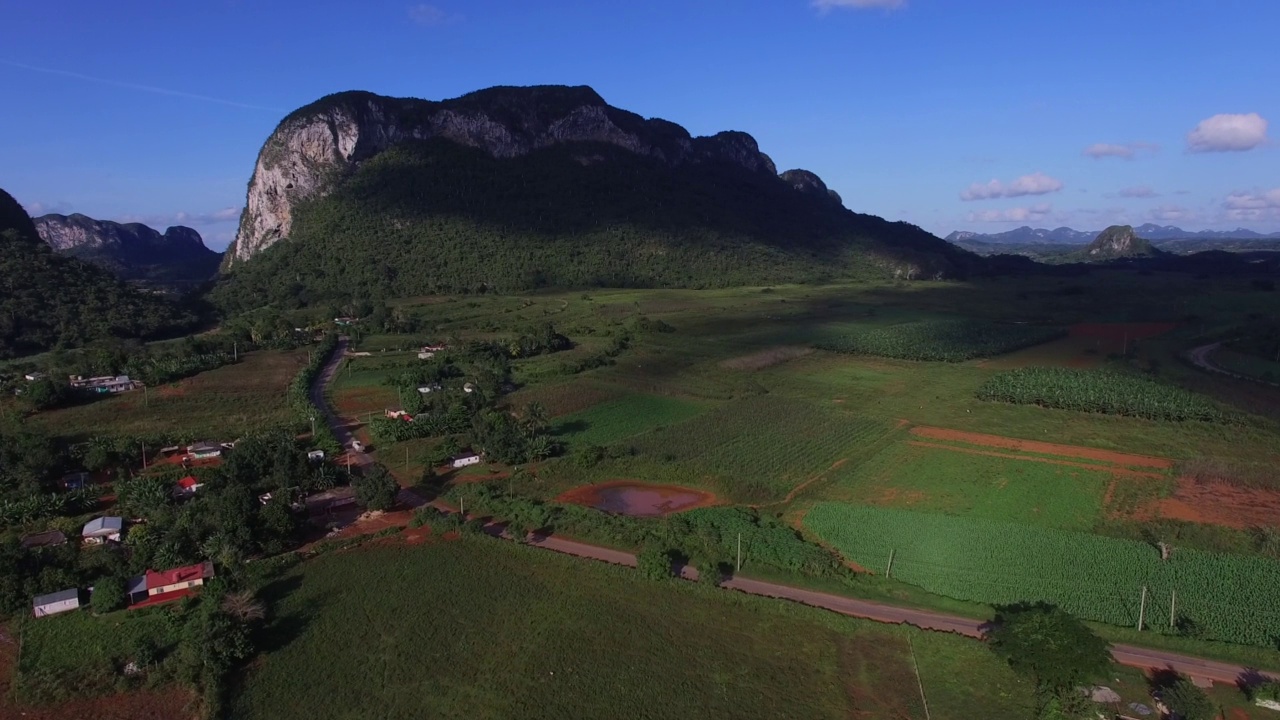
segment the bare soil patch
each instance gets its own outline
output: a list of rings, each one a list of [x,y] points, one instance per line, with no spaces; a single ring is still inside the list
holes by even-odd
[[[336,407],[340,415],[345,416],[361,415],[371,412],[381,413],[391,406],[399,407],[393,400],[389,405],[388,400],[392,393],[383,388],[352,388],[337,391],[334,398]]]
[[[1240,529],[1262,526],[1280,527],[1280,491],[1246,488],[1221,482],[1200,482],[1184,477],[1178,480],[1177,488],[1171,497],[1161,499],[1138,511],[1136,515],[1208,524]]]
[[[1177,327],[1177,323],[1165,322],[1155,322],[1153,323],[1080,323],[1070,327],[1069,332],[1071,336],[1096,338],[1106,340],[1140,340],[1160,335],[1171,331]]]
[[[555,498],[557,502],[584,505],[608,512],[626,515],[648,517],[665,515],[711,505],[718,502],[716,497],[708,492],[676,486],[653,485],[629,480],[620,480],[601,484],[578,487]]]
[[[815,351],[811,348],[791,346],[781,346],[729,359],[721,362],[720,366],[727,369],[746,371],[758,371],[790,360],[808,355]]]
[[[1115,466],[1106,466],[1060,459],[998,452],[918,441],[908,441],[912,446],[960,452],[968,454],[1038,462],[1059,466],[1082,468],[1092,470],[1108,472],[1114,475],[1119,475],[1157,479],[1163,477],[1157,473],[1137,471]]]
[[[1077,446],[1059,444],[926,426],[916,426],[910,431],[913,435],[934,440],[963,443],[969,445],[1100,461],[1123,467],[1144,467],[1164,470],[1173,467],[1173,462],[1167,459]]]

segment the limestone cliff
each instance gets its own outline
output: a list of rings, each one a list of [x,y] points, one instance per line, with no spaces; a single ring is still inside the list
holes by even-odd
[[[198,232],[186,226],[170,226],[163,234],[142,223],[122,223],[98,220],[78,213],[73,215],[50,214],[35,218],[33,222],[40,238],[58,253],[79,258],[108,269],[124,279],[135,280],[154,280],[162,282],[206,280],[215,274],[221,255],[207,248]]]
[[[774,164],[746,132],[723,132],[707,137],[694,137],[679,125],[660,119],[650,119],[610,106],[590,87],[543,86],[539,87],[495,87],[444,101],[391,98],[358,91],[334,94],[293,112],[281,122],[260,151],[249,186],[247,201],[235,242],[228,250],[224,263],[229,266],[249,258],[290,234],[298,203],[326,195],[361,164],[400,142],[441,138],[481,150],[494,158],[515,158],[545,147],[566,143],[604,143],[675,166],[705,163],[729,163],[749,172],[777,176]],[[803,171],[789,171],[794,179],[784,179],[805,193],[819,187],[826,196],[839,201],[814,174]]]
[[[1088,260],[1096,261],[1130,257],[1150,256],[1158,253],[1148,241],[1138,236],[1131,226],[1112,226],[1101,232],[1091,244],[1086,247],[1084,253]]]

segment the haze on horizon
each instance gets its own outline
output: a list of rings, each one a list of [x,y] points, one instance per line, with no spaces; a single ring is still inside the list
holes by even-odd
[[[321,0],[303,10],[232,0],[189,6],[146,0],[124,8],[96,2],[57,0],[0,9],[0,89],[19,112],[0,113],[0,161],[6,185],[32,214],[81,212],[96,218],[194,226],[216,250],[230,243],[259,147],[286,113],[333,91],[362,89],[389,95],[443,99],[492,85],[587,84],[615,106],[676,122],[698,135],[730,129],[749,131],[780,167],[812,169],[855,210],[913,222],[941,236],[958,229],[995,233],[1022,225],[1097,229],[1110,224],[1154,222],[1198,229],[1280,230],[1280,159],[1277,155],[1280,59],[1271,49],[1280,6],[1266,0],[1187,0],[1174,9],[1088,0],[1053,5],[985,0],[793,0],[768,4],[662,2],[618,7],[576,1],[538,9],[507,0],[345,3]]]

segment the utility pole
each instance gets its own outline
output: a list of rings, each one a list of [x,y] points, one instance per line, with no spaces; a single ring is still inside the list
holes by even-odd
[[[891,548],[887,566],[886,571],[886,578],[891,578],[891,570],[895,552],[896,549]]]
[[[238,342],[233,342],[233,362],[238,362]]]
[[[144,407],[148,407],[149,405],[148,387],[144,384],[143,386],[144,394]]]
[[[738,534],[737,549],[736,572],[740,572],[741,568],[742,560],[742,536],[741,532]]]
[[[1175,624],[1176,600],[1176,588],[1171,591],[1170,623],[1170,629],[1174,628]]]
[[[925,714],[926,720],[931,720],[930,713],[921,677],[919,672],[918,663],[912,642],[908,634],[907,639],[913,662],[913,665],[917,679]]]
[[[1144,584],[1142,588],[1140,611],[1137,628],[1140,633],[1143,628],[1145,616],[1145,604],[1147,593],[1147,588]]]
[[[310,418],[311,428],[311,433],[312,439],[314,442],[315,432],[315,416],[311,414]]]
[[[409,449],[406,444],[405,451],[405,464],[404,466],[406,474],[409,466]]]
[[[141,443],[142,455],[142,467],[145,472],[146,468],[147,468],[146,457],[145,442]]]

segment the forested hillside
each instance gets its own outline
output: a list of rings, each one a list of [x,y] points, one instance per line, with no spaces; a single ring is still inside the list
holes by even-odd
[[[495,158],[483,151],[439,138],[401,143],[364,162],[330,194],[297,205],[289,238],[230,268],[214,297],[226,309],[240,310],[266,303],[338,302],[355,297],[396,297],[438,292],[523,290],[546,286],[699,287],[814,281],[857,276],[962,274],[978,263],[976,258],[911,225],[849,212],[827,194],[802,192],[771,173],[751,173],[725,161],[676,166],[605,143],[563,143],[511,158]]]
[[[12,357],[59,347],[75,346],[104,337],[148,338],[192,328],[197,318],[164,298],[137,290],[103,270],[80,260],[58,255],[40,239],[31,219],[22,207],[6,191],[0,190],[0,357]]]

